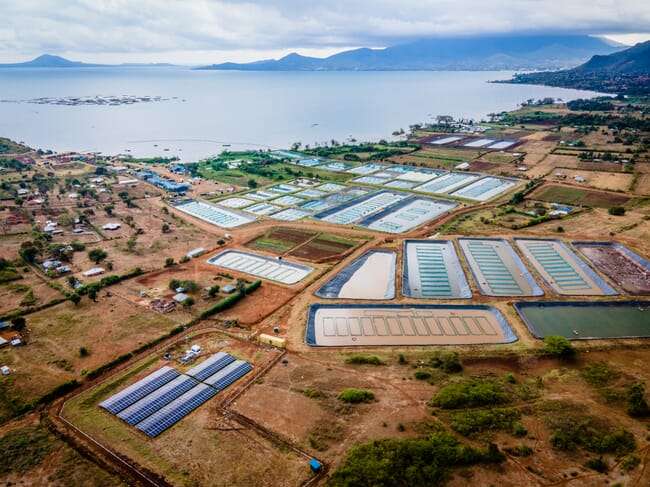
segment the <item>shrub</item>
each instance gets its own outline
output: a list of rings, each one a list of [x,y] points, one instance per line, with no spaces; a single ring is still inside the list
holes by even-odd
[[[620,465],[623,471],[627,473],[634,469],[639,465],[641,461],[640,457],[636,454],[632,453],[632,454],[628,455],[622,459]]]
[[[472,438],[483,432],[491,430],[511,430],[515,421],[521,418],[521,414],[518,410],[510,408],[493,408],[488,410],[478,411],[473,410],[458,412],[451,415],[451,425],[454,430],[463,435]]]
[[[627,392],[627,411],[630,416],[635,417],[644,417],[650,415],[650,408],[644,396],[644,384],[638,383],[630,387]]]
[[[582,447],[589,451],[600,454],[611,453],[618,455],[623,455],[633,452],[636,448],[636,441],[633,434],[622,428],[614,430],[603,421],[590,417],[575,417],[567,414],[557,418],[555,425],[552,429],[551,444],[558,449],[568,451],[574,450],[578,447]]]
[[[441,369],[447,373],[456,373],[462,371],[463,367],[460,361],[458,352],[452,351],[447,352],[439,352],[434,354],[430,359],[430,363],[432,367]]]
[[[417,370],[414,375],[415,379],[420,380],[429,380],[432,376],[432,375],[429,371],[423,370]]]
[[[384,362],[379,359],[379,357],[375,356],[354,355],[346,358],[346,363],[351,364],[359,364],[380,365],[384,365]]]
[[[570,359],[576,356],[578,351],[570,342],[567,338],[552,335],[545,338],[544,341],[545,346],[544,351],[546,355],[566,359]]]
[[[165,261],[164,267],[169,267],[173,266],[175,262],[173,257],[167,257]]]
[[[84,346],[83,346],[79,348],[79,355],[82,357],[86,357],[90,355],[90,351]]]
[[[602,387],[608,382],[616,378],[617,374],[604,363],[602,362],[597,362],[595,363],[586,365],[581,371],[581,374],[584,380],[590,385],[594,387]]]
[[[363,403],[361,402],[368,403],[373,402],[375,398],[374,392],[370,390],[362,390],[350,388],[344,390],[338,395],[338,399],[346,403],[352,404]]]
[[[528,434],[528,430],[521,423],[517,422],[518,423],[514,423],[512,432],[513,436],[520,437],[524,437]]]
[[[466,381],[458,384],[451,384],[441,388],[432,400],[432,405],[445,409],[454,409],[476,407],[487,407],[500,405],[509,402],[508,396],[503,392],[498,384],[488,381]]]
[[[508,454],[519,457],[527,457],[533,454],[533,449],[525,444],[520,446],[512,447],[505,447],[504,450]]]
[[[613,206],[608,209],[608,213],[611,215],[616,216],[620,216],[624,215],[626,211],[624,207],[620,206]]]
[[[600,473],[606,473],[609,467],[602,457],[596,458],[590,458],[585,464],[586,467],[596,471]]]
[[[178,261],[181,263],[186,263],[190,261],[190,257],[189,257],[186,255],[185,255]]]
[[[375,486],[394,487],[407,485],[411,487],[438,486],[449,480],[451,470],[458,467],[469,466],[480,463],[498,463],[504,460],[504,456],[493,443],[486,448],[477,448],[461,443],[450,432],[437,432],[427,438],[419,439],[393,439],[377,440],[353,447],[340,467],[335,471],[327,482],[327,487],[338,487]]]

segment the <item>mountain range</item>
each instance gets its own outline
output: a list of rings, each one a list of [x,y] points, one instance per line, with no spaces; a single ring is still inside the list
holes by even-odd
[[[538,84],[630,95],[645,95],[650,94],[650,40],[609,55],[595,55],[587,62],[572,69],[553,72],[545,72],[522,74],[515,75],[509,83]]]
[[[277,60],[265,60],[248,63],[224,63],[201,67],[197,69],[261,71],[310,71],[361,70],[505,70],[558,69],[576,66],[596,54],[609,54],[623,48],[604,39],[580,35],[540,35],[536,36],[496,36],[486,37],[425,39],[381,49],[362,48],[346,51],[324,58],[308,57],[293,53]]]

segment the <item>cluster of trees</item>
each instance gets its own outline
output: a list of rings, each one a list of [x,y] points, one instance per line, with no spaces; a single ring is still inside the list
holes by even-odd
[[[490,444],[485,448],[477,448],[461,443],[450,432],[437,432],[425,438],[399,440],[395,439],[377,440],[354,447],[347,456],[342,466],[334,472],[326,485],[330,487],[376,486],[391,487],[405,486],[414,487],[433,487],[443,485],[449,479],[452,469],[483,463],[500,463],[506,458],[496,445]]]

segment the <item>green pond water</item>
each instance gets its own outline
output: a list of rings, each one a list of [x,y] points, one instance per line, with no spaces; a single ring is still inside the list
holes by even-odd
[[[551,306],[537,303],[518,307],[517,311],[527,324],[533,333],[543,338],[551,335],[562,336],[570,339],[593,338],[642,337],[650,337],[650,301],[643,302],[613,303],[594,303],[586,305],[579,305],[568,303],[562,303]]]

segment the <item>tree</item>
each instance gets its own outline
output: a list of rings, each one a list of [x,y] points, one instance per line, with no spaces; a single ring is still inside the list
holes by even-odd
[[[545,347],[545,351],[547,355],[560,358],[569,359],[575,357],[578,351],[570,342],[567,338],[558,336],[551,335],[544,339]]]
[[[165,233],[169,233],[171,229],[170,228],[169,224],[165,223],[162,226],[162,232]]]
[[[616,216],[620,216],[624,215],[626,211],[624,207],[620,206],[613,206],[608,209],[608,214]]]
[[[170,267],[174,265],[174,259],[173,257],[169,257],[165,260],[165,264],[164,267]]]
[[[102,249],[98,248],[92,248],[88,253],[90,260],[97,264],[103,260],[108,256],[107,252]]]
[[[183,307],[187,308],[191,308],[195,303],[195,301],[193,297],[192,296],[188,296],[182,303]]]
[[[75,292],[75,293],[70,294],[68,298],[71,301],[76,305],[78,305],[81,300],[81,296]]]
[[[518,192],[514,194],[510,201],[510,204],[515,205],[523,202],[524,200],[524,196],[525,196],[523,192]]]
[[[11,322],[12,324],[12,329],[19,333],[23,331],[25,327],[26,323],[26,322],[25,318],[21,316],[16,316],[18,317],[13,318]]]
[[[96,302],[97,294],[97,290],[95,286],[91,286],[93,287],[89,287],[87,292],[88,298],[92,300],[94,302]]]
[[[258,184],[256,180],[252,178],[248,180],[247,184],[249,188],[253,189],[258,187]]]
[[[210,297],[214,297],[218,292],[219,290],[219,286],[215,285],[211,286],[208,292],[208,294]]]
[[[110,216],[112,215],[114,209],[114,205],[112,204],[106,204],[103,209],[109,217]]]

